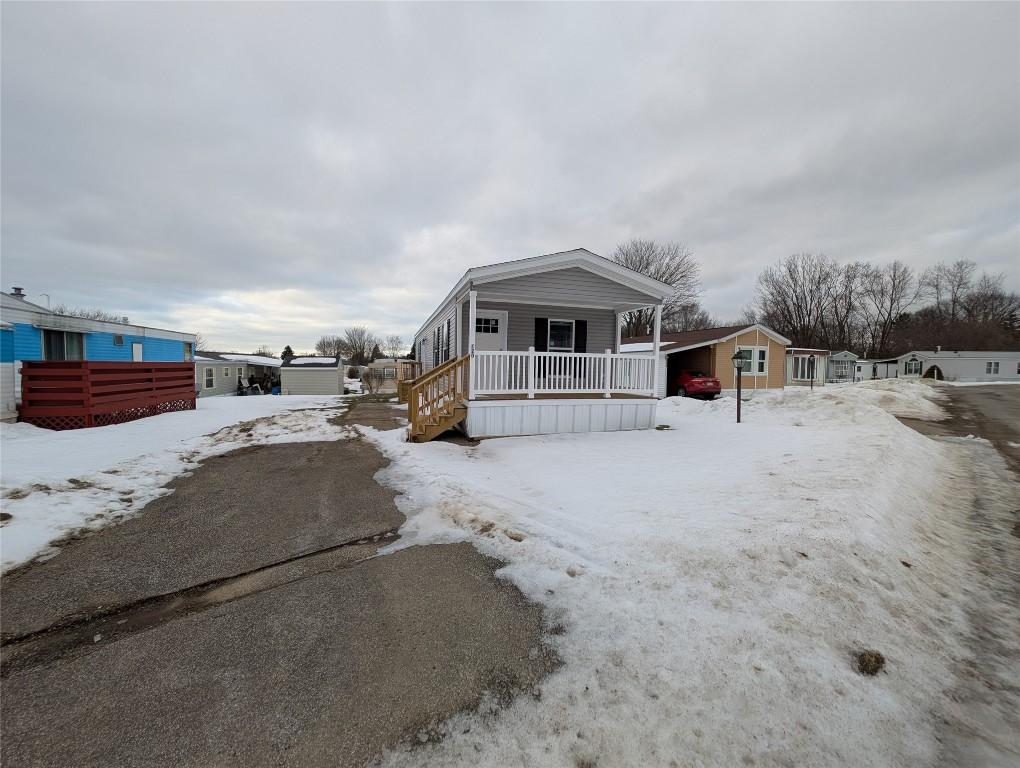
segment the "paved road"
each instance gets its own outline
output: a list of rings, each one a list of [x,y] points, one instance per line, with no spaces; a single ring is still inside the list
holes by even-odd
[[[5,766],[50,765],[101,766],[361,766],[386,747],[440,738],[444,719],[489,697],[497,706],[532,690],[558,663],[544,642],[542,610],[493,574],[500,565],[465,544],[409,548],[381,556],[377,548],[396,539],[389,531],[402,520],[391,494],[371,479],[386,460],[363,440],[249,448],[205,462],[192,476],[175,481],[175,493],[148,506],[138,518],[68,545],[58,556],[3,581],[4,633],[23,636],[4,645],[0,701],[3,735],[0,758]],[[389,404],[364,404],[360,413],[380,429],[398,425]],[[27,636],[56,622],[63,626]]]
[[[970,654],[957,662],[957,682],[949,696],[957,708],[942,724],[940,765],[1014,768],[1020,764],[1020,481],[1020,386],[942,387],[951,399],[947,409],[952,417],[945,422],[910,423],[922,432],[951,443],[958,452],[963,481],[957,489],[961,524],[965,529],[970,567],[960,576],[967,599],[965,609],[970,627],[967,643]],[[991,443],[962,438],[980,437]]]

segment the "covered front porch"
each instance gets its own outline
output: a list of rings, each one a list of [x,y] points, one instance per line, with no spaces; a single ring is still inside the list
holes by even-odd
[[[425,370],[408,390],[412,439],[455,423],[472,437],[641,428],[653,425],[663,303],[670,287],[590,253],[580,250],[471,269],[416,334],[416,352]],[[623,316],[636,311],[642,312],[642,322],[654,341],[646,355],[624,354],[620,350]]]

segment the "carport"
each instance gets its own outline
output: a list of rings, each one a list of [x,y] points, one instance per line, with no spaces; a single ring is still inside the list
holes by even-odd
[[[682,371],[698,371],[708,375],[714,375],[712,348],[707,342],[706,345],[691,349],[685,349],[666,354],[666,396],[675,396],[680,394],[677,379]]]

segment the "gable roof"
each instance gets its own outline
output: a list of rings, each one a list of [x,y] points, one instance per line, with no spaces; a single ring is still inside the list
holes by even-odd
[[[747,325],[734,325],[680,332],[660,334],[660,352],[674,352],[726,341],[749,331],[757,330],[783,345],[788,345],[792,342],[774,331],[760,324],[751,324]],[[650,335],[637,337],[631,337],[621,340],[621,351],[650,351],[655,339]]]
[[[648,296],[651,303],[661,301],[673,293],[674,287],[642,274],[583,248],[469,268],[428,318],[415,333],[415,339],[433,321],[450,302],[474,285],[490,283],[511,278],[576,267],[587,270],[605,278],[629,287]]]

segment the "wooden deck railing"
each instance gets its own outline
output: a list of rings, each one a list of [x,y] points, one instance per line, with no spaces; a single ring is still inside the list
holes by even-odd
[[[528,351],[476,351],[472,373],[474,395],[522,394],[531,397],[546,394],[600,394],[609,399],[613,394],[650,395],[655,394],[654,368],[655,358],[651,356],[613,353],[609,351],[600,353],[538,352],[530,348]]]
[[[22,402],[19,412],[21,420],[48,429],[72,429],[115,424],[167,412],[194,409],[196,398],[194,364],[190,362],[175,362],[25,361],[21,370]]]
[[[408,409],[409,435],[412,440],[428,433],[430,429],[454,426],[446,422],[456,416],[456,411],[467,398],[468,386],[469,357],[465,355],[448,361],[421,376],[412,383],[408,392]]]

